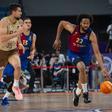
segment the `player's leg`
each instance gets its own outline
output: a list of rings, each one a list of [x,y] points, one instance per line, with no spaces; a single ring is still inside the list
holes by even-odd
[[[18,100],[22,100],[23,98],[22,94],[19,88],[19,82],[21,71],[21,67],[19,55],[16,53],[14,54],[11,56],[10,56],[9,60],[8,60],[11,65],[13,66],[14,70],[14,81],[12,89],[15,94],[15,98]]]
[[[88,75],[89,69],[86,67],[90,65],[91,59],[91,55],[90,54],[86,54],[86,55],[81,56],[82,63],[79,63],[81,64],[81,68],[81,69],[80,68],[80,67],[79,67],[80,65],[79,66],[76,66],[80,69],[78,70],[81,70],[82,69],[82,72],[80,71],[81,74],[82,76],[83,74],[84,81],[81,81],[82,90],[83,90],[84,103],[90,103],[91,101],[89,98],[88,85],[88,77],[89,73]]]
[[[11,93],[12,93],[12,89],[13,81],[11,79],[10,82],[5,82],[9,84],[7,84],[8,86],[6,92],[3,98],[2,97],[2,101],[1,105],[9,105],[9,100],[8,99]],[[6,78],[6,80],[7,80],[7,79]],[[8,78],[8,80],[9,80],[9,79]]]
[[[3,82],[6,83],[7,87],[6,93],[5,94],[3,98],[2,99],[1,105],[8,105],[9,103],[8,98],[12,92],[13,79],[15,78],[13,78],[14,68],[11,66],[13,65],[7,64],[5,68],[4,67],[3,76]]]
[[[78,84],[77,88],[73,90],[74,94],[74,100],[73,98],[74,106],[78,106],[79,100],[79,98],[81,94],[83,87],[82,89],[82,84],[86,83],[85,82],[85,72],[83,66],[84,66],[82,60],[81,62],[80,58],[76,58],[78,59],[74,60],[74,65],[76,65],[79,72],[79,77]]]
[[[33,70],[30,62],[28,61],[27,69],[29,72],[31,76],[29,83],[28,93],[33,93],[34,84],[35,78],[35,74],[34,70]]]
[[[81,80],[83,80],[83,75],[79,74],[79,82],[78,80],[79,83],[76,89],[75,87],[73,90],[73,100],[74,106],[78,106],[79,102],[79,98],[81,94],[82,88],[80,81]],[[68,51],[67,56],[68,54],[68,58],[73,64],[74,66],[78,65],[76,64],[81,61],[80,57],[76,54],[74,52]],[[80,75],[81,75],[81,76],[80,77]]]

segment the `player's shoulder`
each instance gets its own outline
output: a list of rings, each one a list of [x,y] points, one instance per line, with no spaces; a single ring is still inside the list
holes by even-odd
[[[1,22],[8,22],[9,20],[8,15],[7,17],[3,17],[1,20]]]
[[[96,41],[96,35],[94,31],[91,31],[90,36],[90,41],[91,41],[95,39]]]
[[[3,27],[7,26],[9,22],[8,19],[8,17],[5,17],[0,20],[0,25]]]
[[[36,33],[32,32],[31,31],[31,35],[35,38],[37,37]]]
[[[5,17],[1,19],[0,22],[0,26],[1,28],[5,28],[9,25],[9,21],[7,17]]]
[[[93,30],[90,26],[87,30],[88,33],[89,31],[89,33],[93,32]]]
[[[90,35],[94,35],[92,36],[96,35],[94,31],[92,29]]]

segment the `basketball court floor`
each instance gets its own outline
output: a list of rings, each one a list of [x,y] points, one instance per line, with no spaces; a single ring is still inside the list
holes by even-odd
[[[82,96],[80,99],[80,102],[78,107],[74,107],[73,105],[72,98],[72,93],[42,93],[28,94],[24,94],[24,100],[22,101],[15,101],[13,97],[10,98],[10,105],[8,106],[0,106],[0,112],[112,112],[112,94],[106,95],[103,94],[99,92],[92,92],[91,91],[90,96],[92,100],[92,103],[88,104],[84,104]],[[0,95],[1,98],[4,95]]]

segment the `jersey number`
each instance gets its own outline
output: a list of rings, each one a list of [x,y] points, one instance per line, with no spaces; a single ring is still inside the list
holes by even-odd
[[[77,38],[76,43],[81,44],[83,43],[83,39]]]

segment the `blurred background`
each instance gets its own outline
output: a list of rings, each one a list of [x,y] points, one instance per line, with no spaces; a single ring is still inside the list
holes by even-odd
[[[23,17],[26,16],[30,17],[32,21],[32,31],[36,33],[37,35],[37,40],[36,44],[37,52],[34,59],[32,63],[33,66],[38,66],[42,64],[42,63],[44,59],[44,66],[48,66],[52,65],[52,60],[50,59],[58,56],[58,61],[61,54],[62,56],[63,54],[64,59],[63,57],[62,65],[68,64],[72,65],[70,63],[66,63],[67,59],[66,61],[67,37],[69,36],[69,32],[63,31],[62,36],[62,48],[61,50],[58,54],[52,47],[56,34],[57,27],[60,20],[65,20],[69,21],[74,24],[76,24],[76,17],[81,14],[88,14],[93,15],[94,19],[94,21],[91,27],[97,35],[99,47],[102,54],[110,59],[104,58],[106,62],[105,62],[107,67],[108,65],[110,72],[111,75],[112,71],[112,53],[107,50],[106,50],[108,43],[109,38],[109,34],[106,32],[107,30],[108,25],[112,24],[112,0],[0,0],[0,18],[1,18],[7,15],[8,7],[11,3],[19,3],[22,5],[23,11]],[[58,81],[52,78],[53,70],[51,69],[34,69],[36,75],[35,79],[35,83],[34,87],[38,90],[33,90],[36,91],[46,91],[51,90]],[[71,87],[73,88],[77,82],[77,77],[73,77],[78,74],[76,73],[78,72],[73,69],[69,69],[69,71],[64,69],[62,74],[65,76],[61,77],[61,82],[65,83],[60,85],[60,86],[62,90],[67,90]],[[101,74],[98,68],[97,67],[89,71],[91,75],[89,75],[89,85],[90,89],[98,89],[99,87],[99,83],[103,80],[100,76],[102,75],[96,75],[97,73],[95,72],[98,72],[98,74]],[[93,57],[93,63],[97,63],[96,62]],[[60,88],[56,89],[54,90],[60,90],[58,89]],[[56,83],[53,82],[57,81]]]

